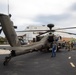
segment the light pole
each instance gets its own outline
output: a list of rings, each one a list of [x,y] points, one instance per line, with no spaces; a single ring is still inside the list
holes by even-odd
[[[8,16],[9,14],[9,0],[7,0],[8,4],[7,9],[8,7]]]

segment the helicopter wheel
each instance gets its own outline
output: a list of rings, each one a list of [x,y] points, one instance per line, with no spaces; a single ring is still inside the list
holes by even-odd
[[[11,59],[11,57],[5,57],[5,62],[4,60],[3,64],[5,67]]]

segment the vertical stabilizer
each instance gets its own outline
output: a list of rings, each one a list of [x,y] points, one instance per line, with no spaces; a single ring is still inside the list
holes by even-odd
[[[21,46],[20,42],[15,31],[13,24],[11,21],[9,16],[2,14],[0,14],[0,22],[4,33],[9,43],[12,47],[15,46]]]

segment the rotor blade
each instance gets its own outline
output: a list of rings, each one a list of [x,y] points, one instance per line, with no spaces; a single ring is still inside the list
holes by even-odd
[[[56,30],[60,30],[71,29],[75,29],[76,27],[68,27],[66,28],[60,28],[52,30],[29,30],[17,31],[15,32],[34,32],[39,31],[37,32],[42,31],[52,31],[52,32]]]
[[[69,27],[65,28],[59,28],[54,30],[60,30],[71,29],[75,29],[76,27]]]
[[[38,32],[43,31],[50,32],[54,32],[56,30],[24,30],[20,31],[15,31],[18,32]]]
[[[43,31],[49,31],[47,30],[24,30],[22,31],[15,31],[18,32],[35,32],[38,31],[36,32]]]
[[[56,31],[54,30],[49,30],[45,32],[38,35],[42,35],[50,32],[51,33]]]
[[[43,33],[39,33],[39,35],[42,35],[48,33],[48,31],[47,31]]]
[[[73,33],[61,31],[55,31],[58,32],[64,33],[72,35],[76,35],[76,33]]]

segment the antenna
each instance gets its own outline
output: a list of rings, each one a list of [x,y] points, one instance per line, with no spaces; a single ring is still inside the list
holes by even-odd
[[[8,16],[9,14],[9,0],[7,0],[8,2],[8,7],[7,5],[8,9]]]

